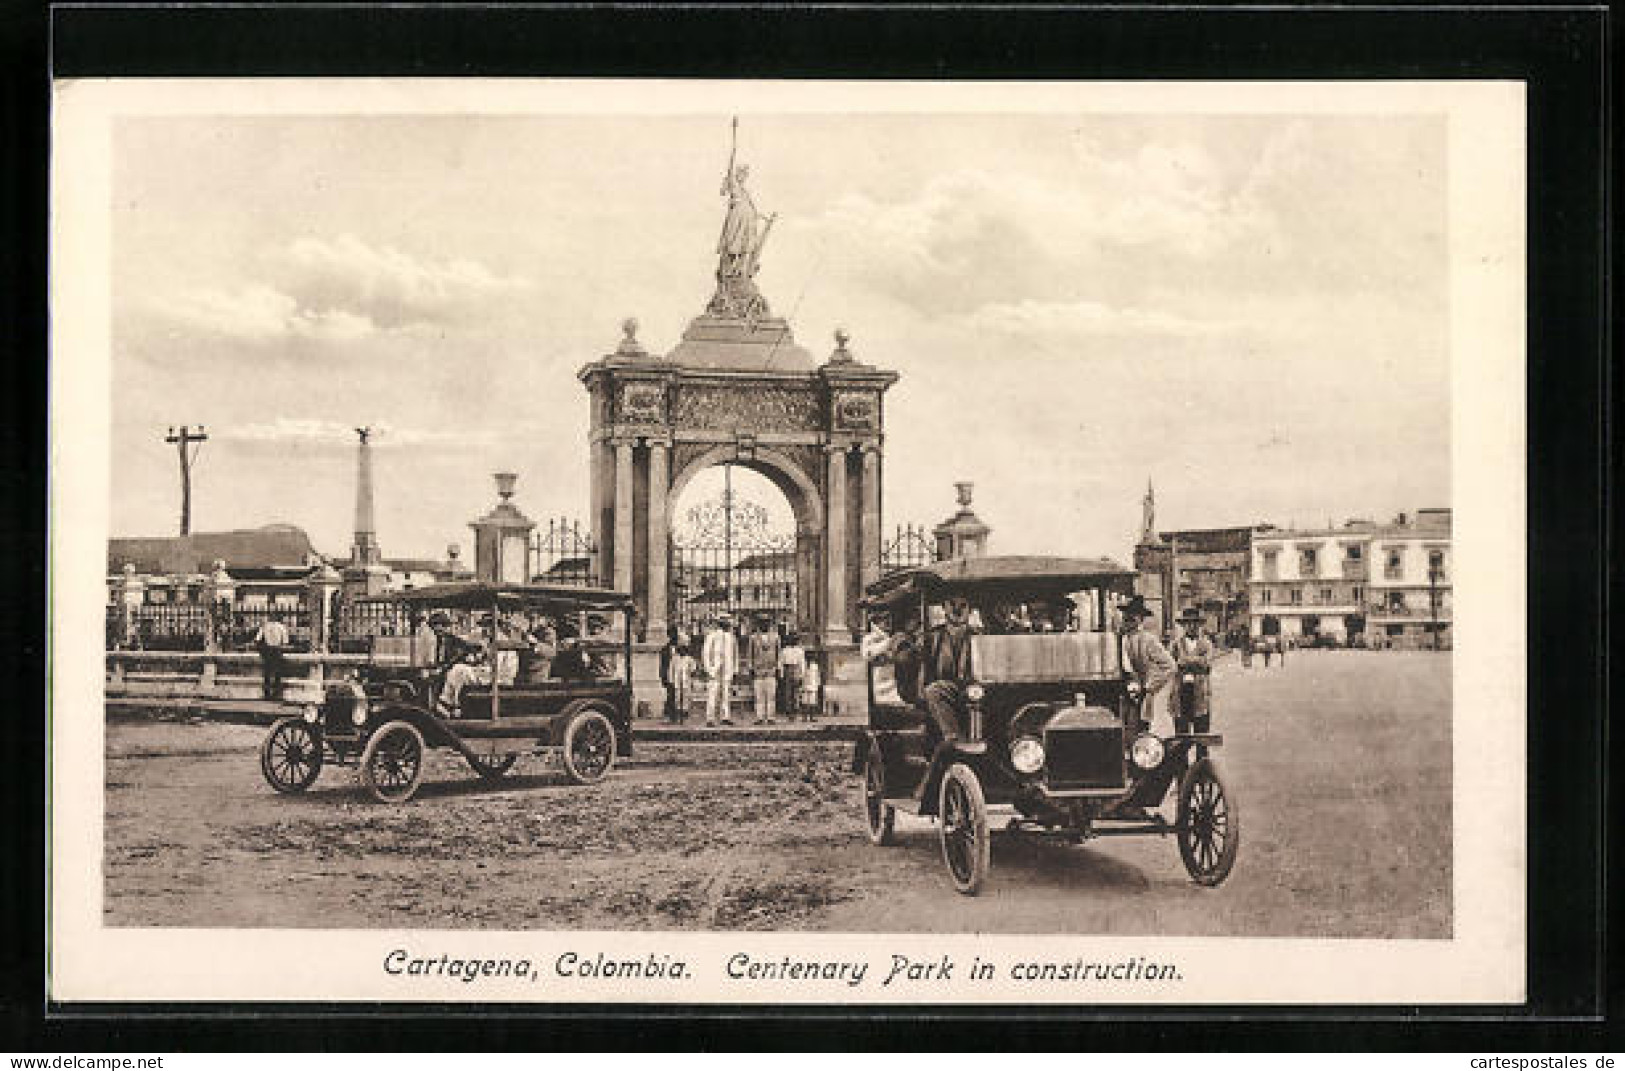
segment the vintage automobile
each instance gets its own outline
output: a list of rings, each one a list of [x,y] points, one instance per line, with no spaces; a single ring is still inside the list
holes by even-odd
[[[401,599],[419,613],[457,615],[483,625],[488,650],[496,652],[484,680],[463,686],[454,709],[444,705],[443,690],[449,667],[444,648],[458,643],[455,639],[420,642],[414,637],[379,637],[373,657],[354,679],[328,684],[321,705],[275,723],[263,742],[260,757],[263,776],[278,793],[298,793],[310,788],[327,762],[356,768],[358,779],[379,802],[407,802],[420,787],[427,747],[456,750],[483,779],[495,781],[507,774],[523,751],[559,751],[565,773],[576,784],[594,783],[607,776],[617,757],[631,755],[631,597],[614,591],[557,585],[461,582],[439,584],[402,593]],[[518,667],[522,653],[499,635],[499,614],[524,611],[542,612],[573,636],[550,666]],[[622,614],[618,640],[607,637],[611,614]],[[602,640],[592,635],[594,624],[604,632]]]
[[[1006,830],[1033,832],[1078,842],[1106,836],[1175,835],[1184,865],[1194,882],[1211,887],[1225,881],[1235,862],[1240,832],[1236,807],[1210,751],[1223,743],[1220,735],[1180,725],[1172,736],[1156,736],[1142,724],[1144,698],[1122,664],[1120,637],[1110,626],[1109,592],[1127,592],[1135,574],[1107,560],[1040,557],[985,557],[947,561],[891,574],[867,588],[864,609],[890,618],[891,629],[917,628],[923,637],[938,609],[956,596],[967,600],[984,629],[970,638],[972,679],[962,687],[966,708],[959,742],[940,747],[940,733],[918,706],[904,702],[896,687],[897,664],[883,654],[868,659],[869,718],[852,763],[865,777],[864,808],[869,839],[878,846],[893,843],[896,811],[935,818],[944,863],[955,888],[968,896],[981,890],[990,868],[989,807],[1014,808]],[[1047,618],[1041,631],[1000,627],[1002,606],[1067,607],[1061,619]],[[1162,812],[1172,789],[1175,813],[1171,822]]]

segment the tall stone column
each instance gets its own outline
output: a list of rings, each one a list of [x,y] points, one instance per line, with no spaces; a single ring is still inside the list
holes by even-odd
[[[827,445],[826,546],[827,583],[825,623],[825,643],[850,643],[850,630],[847,619],[847,515],[846,492],[846,450],[844,446]]]
[[[631,592],[633,579],[633,535],[634,513],[633,490],[633,444],[629,441],[619,441],[615,443],[614,522],[614,545],[613,552],[614,586],[618,591]]]
[[[667,499],[669,460],[669,444],[651,439],[648,478],[648,518],[647,633],[650,641],[663,640],[666,628],[668,585],[668,532]]]
[[[880,572],[880,534],[881,512],[880,477],[880,449],[878,443],[868,443],[863,446],[862,461],[861,507],[861,553],[860,580],[864,588],[878,579]]]
[[[608,535],[602,529],[602,516],[604,500],[603,456],[605,445],[594,438],[589,444],[589,493],[588,524],[592,546],[590,561],[590,570],[595,583],[604,584],[606,580],[604,567],[606,559],[605,549]]]

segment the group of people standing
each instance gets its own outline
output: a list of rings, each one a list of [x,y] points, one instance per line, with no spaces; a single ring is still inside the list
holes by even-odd
[[[752,620],[743,635],[736,631],[731,615],[721,614],[706,629],[696,656],[694,641],[675,626],[668,630],[668,639],[660,654],[660,678],[665,691],[665,719],[676,724],[685,720],[696,696],[697,678],[702,673],[706,682],[705,725],[732,725],[731,690],[735,678],[744,674],[752,683],[752,708],[755,724],[771,724],[781,716],[794,720],[798,713],[810,722],[817,714],[821,672],[796,635],[764,617]]]

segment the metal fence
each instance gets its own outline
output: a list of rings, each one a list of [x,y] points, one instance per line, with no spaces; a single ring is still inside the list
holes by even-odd
[[[532,559],[535,564],[536,579],[546,582],[580,586],[601,586],[595,573],[596,547],[590,529],[585,528],[577,521],[561,517],[547,521],[546,529],[540,529],[532,539]]]
[[[375,637],[410,635],[411,630],[411,611],[407,605],[399,600],[390,598],[371,598],[345,599],[341,597],[334,600],[331,615],[328,648],[335,653],[361,653],[371,649]]]
[[[882,542],[881,571],[886,574],[929,564],[934,558],[934,545],[925,527],[921,525],[906,524],[897,526],[893,537]]]
[[[108,650],[201,651],[211,647],[225,651],[251,650],[260,627],[275,613],[289,631],[291,650],[309,650],[314,646],[310,611],[305,607],[233,607],[222,604],[194,603],[160,603],[128,608],[115,604],[106,606],[106,642]]]

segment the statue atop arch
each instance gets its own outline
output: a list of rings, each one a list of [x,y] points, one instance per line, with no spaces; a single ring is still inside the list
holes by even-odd
[[[732,125],[733,138],[728,165],[720,192],[727,198],[727,208],[718,242],[717,289],[706,310],[709,315],[744,320],[752,324],[771,315],[767,303],[757,289],[754,280],[759,265],[760,255],[777,216],[773,214],[765,216],[758,210],[745,184],[750,172],[747,165],[737,164],[737,116]]]

